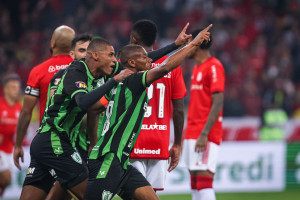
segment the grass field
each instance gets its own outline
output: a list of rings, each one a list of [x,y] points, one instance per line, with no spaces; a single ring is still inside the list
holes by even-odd
[[[281,192],[271,192],[251,193],[217,193],[216,196],[217,200],[300,200],[300,188],[296,188],[294,189],[289,189],[285,191]],[[192,195],[188,194],[179,194],[177,195],[160,195],[160,199],[163,200],[190,200]]]
[[[293,189],[289,189],[282,192],[270,192],[250,193],[217,193],[216,196],[217,200],[300,200],[300,188],[297,188]],[[160,199],[163,200],[191,200],[191,195],[189,194],[175,194],[173,195],[159,195]],[[114,200],[118,200],[121,198],[116,197],[112,199]]]
[[[217,193],[216,196],[217,200],[300,200],[300,188],[297,188],[293,189],[288,189],[282,192],[270,192],[250,193]],[[160,199],[163,200],[191,200],[191,195],[189,194],[175,194],[173,195],[159,195]],[[112,199],[114,200],[118,200],[121,198],[116,197]],[[15,199],[2,199],[5,200],[17,200]]]

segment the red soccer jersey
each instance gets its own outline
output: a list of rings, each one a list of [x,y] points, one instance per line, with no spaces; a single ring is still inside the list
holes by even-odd
[[[169,155],[169,151],[168,149],[169,145],[170,129],[170,116],[172,101],[170,100],[175,99],[183,98],[187,93],[180,66],[178,67],[160,79],[151,84],[151,85],[147,90],[149,101],[145,114],[141,130],[133,150],[131,154],[131,158],[140,159],[168,159]],[[167,57],[165,56],[152,64],[152,68],[157,66],[164,61]]]
[[[57,56],[54,56],[37,66],[32,69],[28,78],[27,85],[27,86],[25,90],[25,94],[34,96],[40,98],[40,120],[41,122],[42,118],[45,108],[47,99],[48,87],[51,79],[56,72],[67,67],[73,60],[69,55],[61,55]]]
[[[185,135],[185,139],[197,139],[205,125],[212,105],[212,94],[216,92],[224,92],[225,82],[225,75],[224,68],[220,61],[214,57],[210,57],[203,63],[194,67],[192,72],[190,92],[190,99],[188,111],[188,118],[186,131]],[[213,142],[217,144],[220,144],[222,137],[222,119],[223,109],[219,115],[208,136],[208,140]]]
[[[12,153],[13,149],[14,142],[13,141],[14,134],[16,133],[16,129],[18,121],[20,111],[22,106],[19,102],[14,102],[16,103],[12,106],[8,105],[5,99],[6,98],[0,98],[0,137],[2,138],[2,142],[0,142],[0,150],[5,152],[6,153]]]

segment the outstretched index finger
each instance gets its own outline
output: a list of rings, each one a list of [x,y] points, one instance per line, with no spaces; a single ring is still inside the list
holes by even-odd
[[[214,24],[210,24],[209,26],[204,29],[204,31],[208,31],[213,25]]]
[[[185,26],[181,32],[181,33],[185,33],[189,25],[189,21]]]

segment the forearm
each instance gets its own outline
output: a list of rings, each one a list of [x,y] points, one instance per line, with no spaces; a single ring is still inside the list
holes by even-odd
[[[90,145],[93,146],[96,144],[98,139],[97,132],[99,120],[99,113],[98,113],[91,109],[89,109],[87,116],[87,131],[88,137],[90,141]]]
[[[148,57],[152,59],[153,61],[154,62],[161,58],[169,53],[170,53],[178,48],[175,43],[172,43],[164,47],[157,50],[156,50],[149,52],[148,53]]]
[[[27,131],[31,118],[32,115],[31,112],[27,112],[23,110],[21,110],[18,122],[17,128],[16,141],[15,146],[21,147],[22,145],[23,140],[27,132]]]
[[[84,93],[78,93],[75,97],[76,102],[79,107],[83,110],[88,110],[88,108],[94,104],[98,101],[99,101],[102,96],[103,96],[108,92],[115,86],[116,86],[118,82],[113,79],[115,78],[112,78],[103,85],[100,87],[88,93],[82,94]]]
[[[157,67],[150,70],[149,71],[147,74],[147,79],[146,77],[147,83],[148,85],[161,78],[180,65],[188,54],[193,50],[197,48],[197,46],[195,46],[190,43],[169,57],[161,64]]]
[[[208,118],[204,127],[201,133],[201,134],[206,135],[208,135],[211,129],[218,118],[219,115],[221,111],[223,106],[223,102],[219,102],[214,104],[213,104],[209,113]]]
[[[181,145],[182,131],[183,133],[184,119],[183,103],[183,99],[175,99],[177,100],[172,100],[173,106],[173,114],[174,132],[174,144],[177,145]]]

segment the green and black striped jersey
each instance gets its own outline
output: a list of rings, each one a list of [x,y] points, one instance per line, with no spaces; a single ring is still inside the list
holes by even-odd
[[[113,89],[107,97],[110,100],[108,104],[104,118],[105,122],[103,126],[103,130],[97,143],[94,147],[90,155],[89,159],[96,159],[110,152],[115,153],[124,169],[126,169],[129,162],[129,157],[134,145],[140,131],[145,111],[149,101],[146,91],[146,75],[148,71],[144,72],[138,72],[128,77],[121,82]]]
[[[38,133],[41,133],[49,131],[53,131],[56,133],[67,133],[69,137],[71,144],[75,147],[76,140],[80,140],[79,143],[83,150],[87,149],[86,130],[82,130],[82,134],[79,134],[79,128],[81,124],[83,118],[86,111],[81,110],[77,105],[74,98],[75,94],[82,92],[86,93],[101,86],[111,77],[118,73],[123,69],[117,62],[111,75],[112,76],[105,76],[98,79],[95,79],[90,72],[86,64],[84,59],[72,62],[69,67],[65,70],[61,70],[54,75],[50,82],[49,89],[48,93],[50,93],[50,89],[55,89],[55,92],[52,98],[48,97],[47,101],[47,105],[42,122],[40,129],[39,128]],[[79,135],[83,137],[79,137]]]
[[[71,142],[75,139],[76,135],[75,134],[79,128],[81,122],[87,110],[82,110],[76,103],[74,96],[78,93],[85,93],[89,92],[100,83],[103,78],[99,79],[95,79],[89,70],[85,62],[81,60],[72,62],[63,75],[53,96],[50,98],[48,107],[46,108],[41,125],[37,133],[42,133],[50,131],[57,133],[67,133],[69,138]]]

